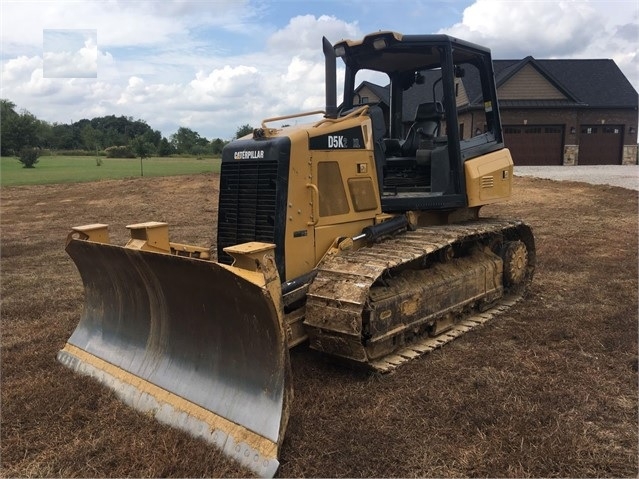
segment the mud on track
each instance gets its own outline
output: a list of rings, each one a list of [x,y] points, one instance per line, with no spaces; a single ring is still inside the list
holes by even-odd
[[[525,299],[499,318],[387,376],[366,375],[334,364],[302,346],[292,351],[295,397],[281,459],[280,476],[384,477],[519,476],[608,477],[637,476],[637,295],[637,193],[619,188],[516,177],[516,198],[507,204],[486,208],[482,214],[519,217],[530,223],[536,233],[538,264],[533,286]],[[149,220],[167,221],[175,241],[214,245],[218,176],[200,175],[187,177],[140,179],[69,185],[6,188],[1,190],[1,401],[1,475],[5,477],[87,477],[244,476],[249,474],[204,444],[122,406],[111,393],[59,365],[54,357],[76,326],[83,303],[80,278],[64,251],[64,240],[70,226],[96,222],[110,223],[113,243],[124,244],[128,235],[123,225]]]

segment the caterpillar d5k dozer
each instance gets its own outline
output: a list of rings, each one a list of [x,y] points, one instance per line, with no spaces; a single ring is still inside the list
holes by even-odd
[[[107,225],[95,224],[72,228],[66,248],[78,268],[85,288],[86,304],[78,327],[58,356],[61,362],[108,385],[133,406],[210,441],[260,475],[274,475],[292,396],[288,349],[308,339],[311,347],[344,361],[384,372],[439,346],[482,323],[517,300],[531,281],[536,260],[532,231],[523,221],[479,217],[480,207],[510,198],[514,163],[504,146],[490,53],[488,49],[444,35],[404,35],[380,31],[357,41],[323,42],[326,65],[326,111],[267,119],[253,134],[230,143],[224,148],[221,167],[216,262],[209,257],[209,249],[170,242],[166,223],[149,222],[130,226],[131,240],[123,247],[109,244]],[[344,96],[337,108],[336,57],[344,61]],[[322,113],[324,118],[304,125],[277,126],[294,118]],[[365,81],[375,75],[389,84],[384,89]]]

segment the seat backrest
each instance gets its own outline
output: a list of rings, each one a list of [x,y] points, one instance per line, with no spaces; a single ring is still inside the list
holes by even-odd
[[[414,121],[410,128],[405,141],[402,145],[402,156],[415,156],[419,143],[420,138],[430,136],[432,137],[439,133],[440,123],[444,116],[443,106],[441,102],[429,102],[419,104],[417,107]]]
[[[422,103],[417,106],[415,117],[415,122],[433,121],[440,121],[443,117],[443,106],[441,102],[437,101],[438,102],[432,102]]]

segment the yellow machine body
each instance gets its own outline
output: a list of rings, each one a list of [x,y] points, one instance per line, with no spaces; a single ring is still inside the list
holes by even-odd
[[[128,225],[131,238],[124,247],[110,244],[108,226],[101,223],[73,227],[65,245],[81,276],[85,292],[85,306],[77,328],[57,356],[63,364],[110,387],[129,405],[208,441],[261,476],[274,476],[293,396],[288,349],[308,339],[311,347],[335,358],[385,372],[448,342],[515,302],[531,280],[536,260],[532,230],[520,220],[480,218],[480,207],[507,199],[512,195],[513,161],[503,142],[489,49],[441,35],[405,35],[380,31],[359,41],[342,41],[333,46],[324,39],[324,51],[327,61],[327,101],[323,119],[289,127],[271,125],[318,112],[267,119],[252,134],[232,142],[224,148],[220,177],[217,249],[172,242],[167,223],[151,221]],[[379,104],[354,104],[355,75],[359,67],[389,74],[390,111]],[[457,84],[464,75],[474,75],[481,88],[480,112],[485,116],[484,133],[465,138],[461,122],[472,106],[460,103]],[[344,101],[338,110],[334,90],[336,56],[345,60]],[[406,98],[420,97],[416,111],[407,111]]]

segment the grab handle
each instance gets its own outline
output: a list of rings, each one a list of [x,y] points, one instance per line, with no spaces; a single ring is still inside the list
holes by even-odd
[[[311,190],[311,199],[312,213],[311,220],[306,224],[309,226],[314,226],[318,224],[319,218],[319,192],[318,188],[315,184],[309,183],[305,186]]]

